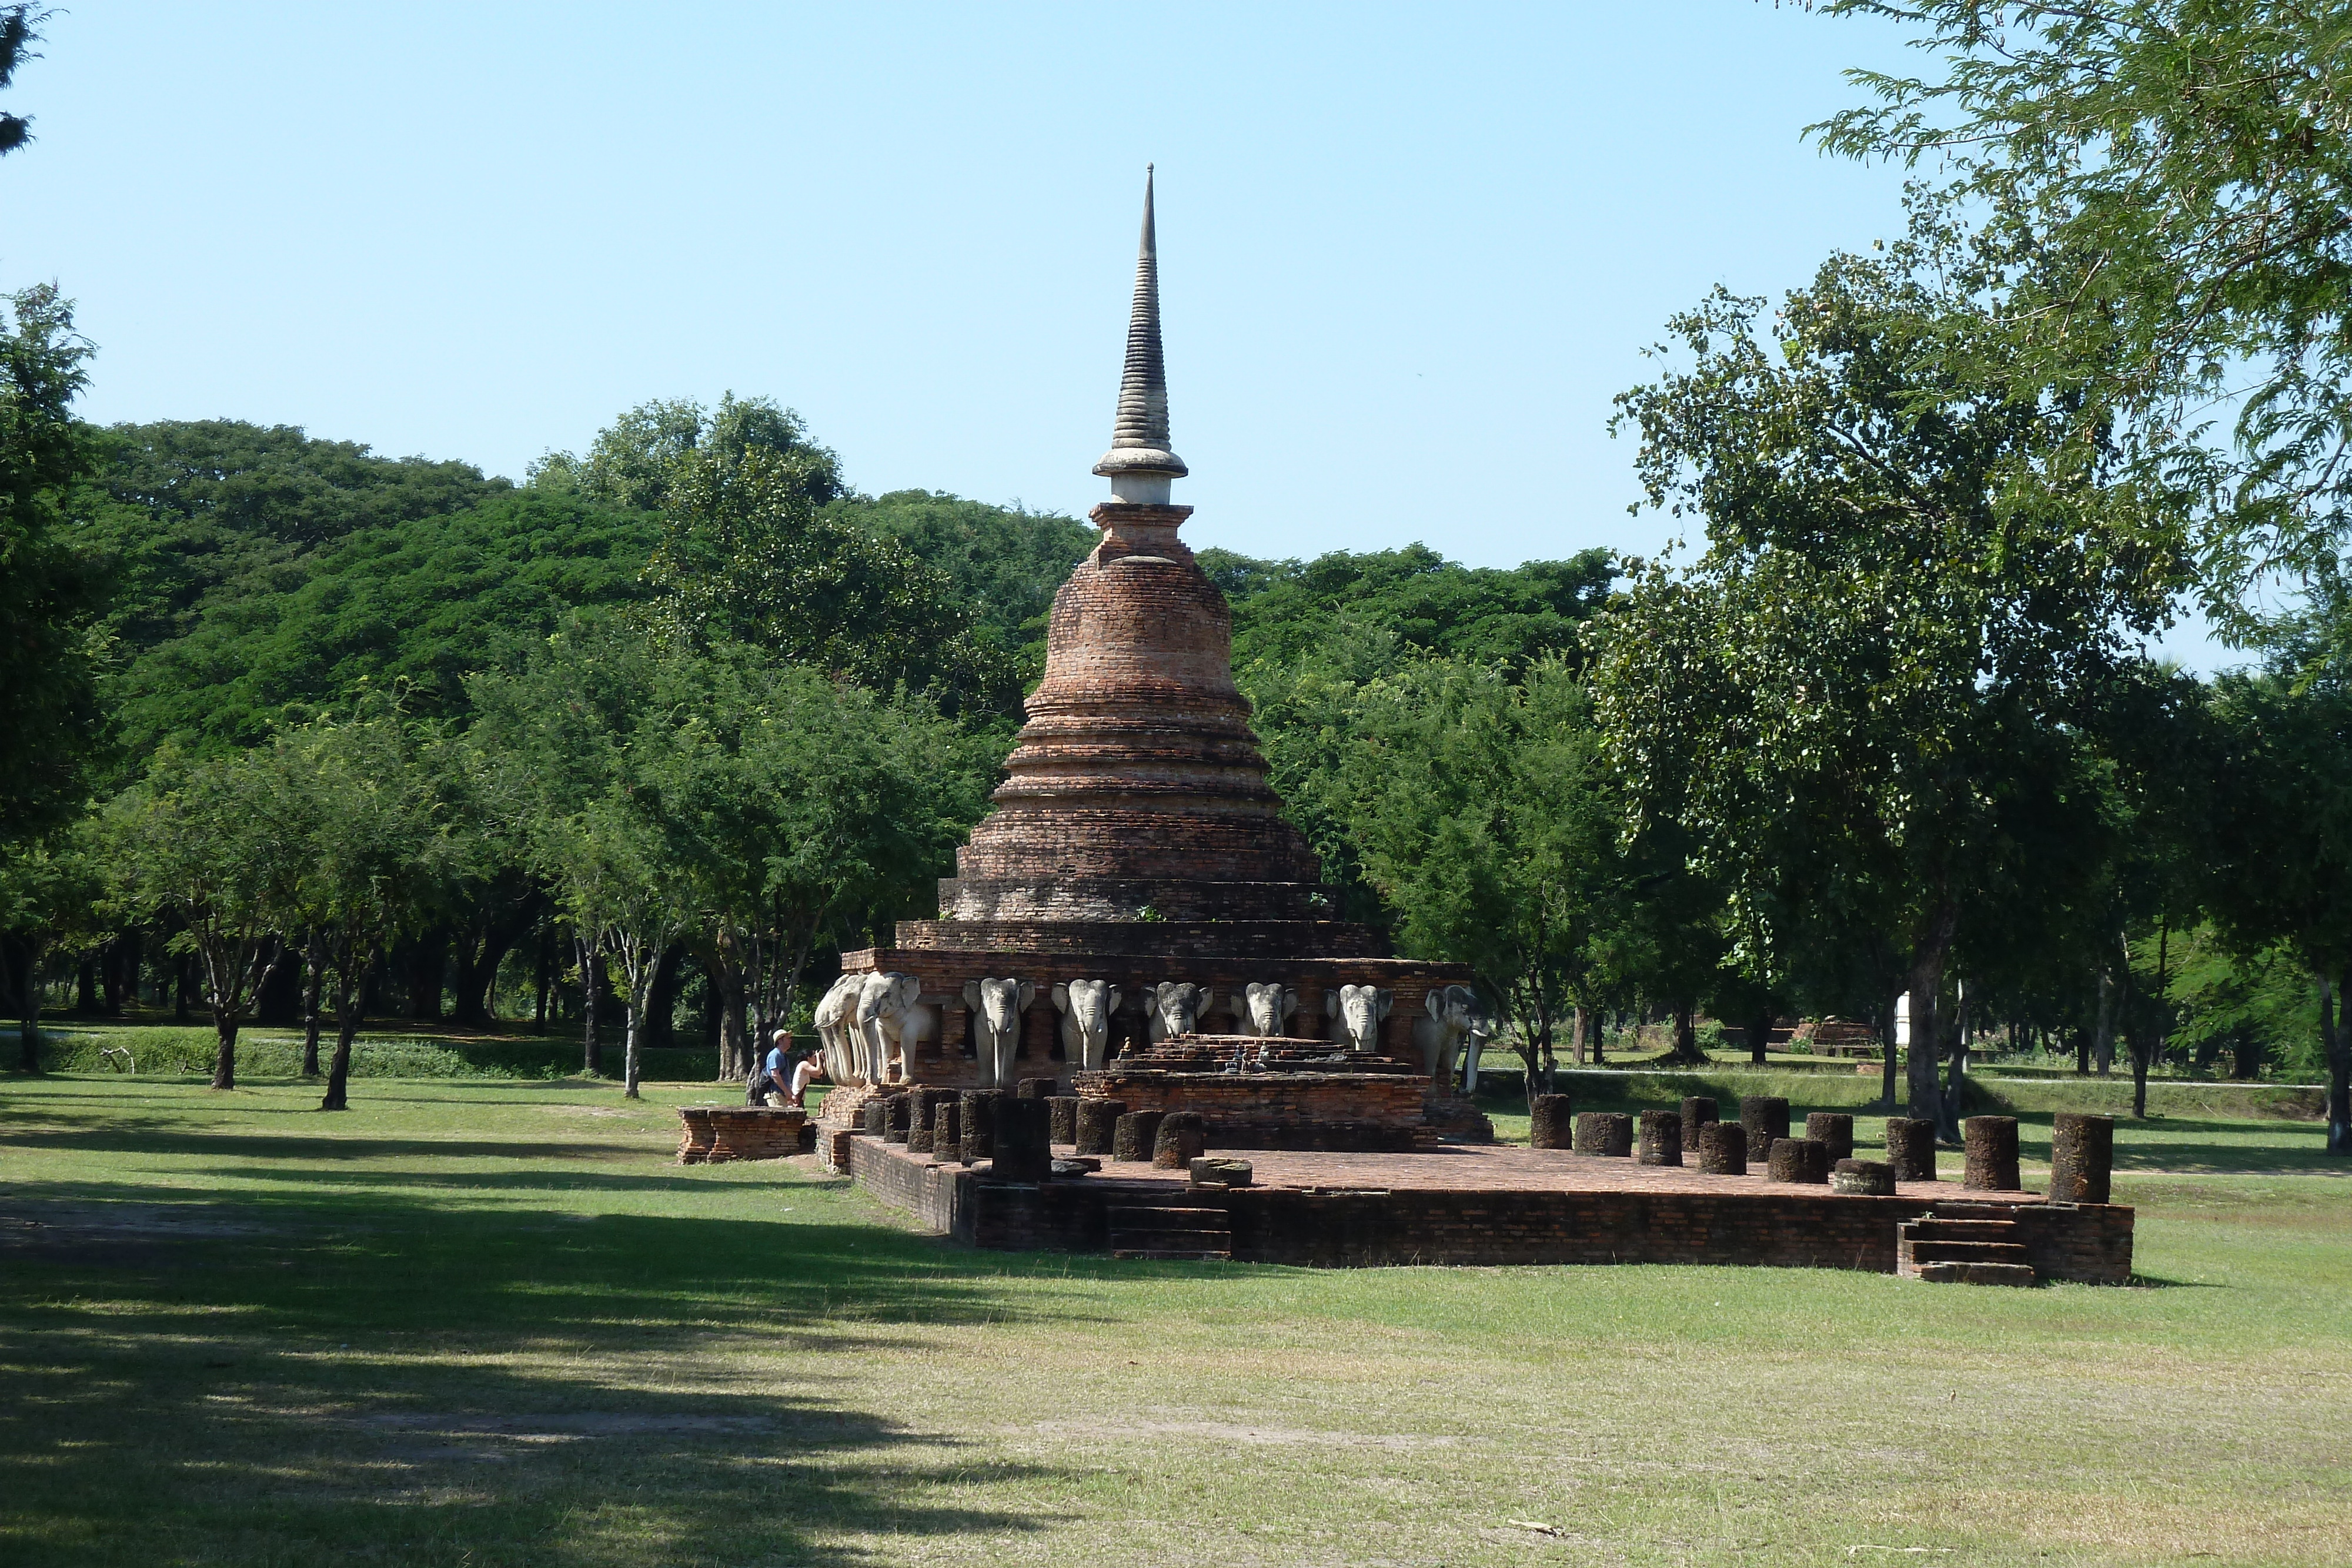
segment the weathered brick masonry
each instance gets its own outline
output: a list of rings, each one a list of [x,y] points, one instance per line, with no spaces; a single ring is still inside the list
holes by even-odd
[[[1452,1148],[1433,1155],[1250,1155],[1263,1186],[1213,1192],[1141,1171],[1025,1186],[990,1181],[988,1167],[931,1166],[898,1146],[858,1136],[847,1152],[848,1167],[859,1184],[937,1231],[977,1246],[1021,1250],[1102,1251],[1108,1245],[1110,1207],[1158,1201],[1222,1208],[1227,1214],[1236,1260],[1314,1266],[1696,1263],[1894,1270],[1895,1223],[1928,1213],[1969,1216],[1991,1207],[2016,1220],[2041,1278],[2116,1285],[2129,1281],[2134,1211],[2123,1206],[2049,1204],[2025,1193],[1996,1205],[1948,1183],[1908,1184],[1895,1197],[1859,1197],[1768,1182],[1553,1151]]]

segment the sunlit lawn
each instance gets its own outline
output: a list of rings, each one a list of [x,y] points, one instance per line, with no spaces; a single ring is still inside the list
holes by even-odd
[[[610,1085],[362,1081],[348,1116],[314,1113],[317,1089],[274,1082],[216,1096],[197,1084],[0,1077],[0,1563],[2340,1563],[2352,1457],[2352,1185],[2306,1124],[2182,1122],[2121,1129],[2119,1198],[2141,1204],[2138,1289],[1977,1290],[1839,1272],[1631,1268],[1330,1271],[971,1253],[925,1237],[803,1164],[679,1167],[673,1105],[720,1097],[709,1086],[659,1085],[632,1106]]]

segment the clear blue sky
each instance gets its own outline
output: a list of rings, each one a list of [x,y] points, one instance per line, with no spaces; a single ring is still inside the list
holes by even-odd
[[[1643,5],[1187,6],[151,4],[77,0],[6,99],[39,140],[0,163],[0,284],[58,279],[101,350],[85,411],[100,421],[234,415],[516,476],[544,449],[583,446],[617,410],[652,397],[766,393],[800,411],[861,490],[926,487],[1080,513],[1105,491],[1087,470],[1108,443],[1145,162],[1159,164],[1161,277],[1175,445],[1192,466],[1190,539],[1272,557],[1424,542],[1472,565],[1662,543],[1664,520],[1632,517],[1631,444],[1605,432],[1612,394],[1640,380],[1665,317],[1717,283],[1772,295],[1801,281],[1826,252],[1896,232],[1900,175],[1820,157],[1800,132],[1851,99],[1842,69],[1908,59],[1891,28],[1742,0]]]

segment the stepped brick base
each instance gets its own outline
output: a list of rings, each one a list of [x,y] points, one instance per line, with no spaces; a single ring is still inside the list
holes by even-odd
[[[1949,1185],[1905,1182],[1892,1197],[1839,1194],[1825,1186],[1798,1186],[1561,1151],[1455,1145],[1421,1153],[1249,1152],[1254,1184],[1220,1191],[1192,1186],[1182,1172],[1156,1172],[1144,1166],[1105,1166],[1101,1174],[1023,1185],[993,1181],[991,1166],[941,1165],[874,1138],[848,1136],[842,1163],[862,1186],[937,1232],[982,1248],[1102,1253],[1141,1250],[1131,1209],[1222,1210],[1229,1256],[1239,1261],[1317,1266],[1418,1264],[1692,1263],[1841,1268],[1894,1274],[1899,1267],[1898,1232],[1928,1220],[1963,1228],[1931,1239],[1954,1243],[1973,1239],[1966,1227],[1998,1221],[2004,1252],[1980,1261],[1913,1260],[1918,1278],[2009,1279],[1988,1270],[2022,1269],[2025,1278],[2121,1284],[2130,1279],[2134,1210],[2120,1206],[2050,1204],[2032,1193],[2003,1194],[1999,1201],[1953,1201]],[[1202,1216],[1187,1220],[1203,1239],[1192,1252],[1213,1255]]]

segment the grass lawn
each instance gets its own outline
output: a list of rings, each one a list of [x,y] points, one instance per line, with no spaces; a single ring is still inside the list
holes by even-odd
[[[2199,1121],[2119,1127],[2118,1200],[2139,1204],[2138,1289],[1971,1290],[1833,1271],[1643,1268],[1328,1271],[973,1253],[907,1232],[891,1213],[799,1163],[675,1166],[673,1105],[719,1098],[708,1085],[659,1084],[632,1106],[609,1083],[363,1081],[346,1116],[315,1113],[317,1088],[268,1082],[220,1096],[194,1084],[67,1075],[0,1083],[0,1563],[975,1564],[1990,1563],[2340,1563],[2352,1478],[2352,1182],[2307,1123]]]

